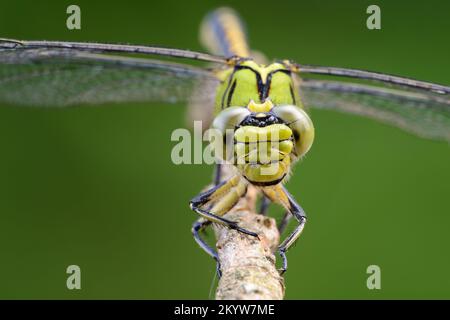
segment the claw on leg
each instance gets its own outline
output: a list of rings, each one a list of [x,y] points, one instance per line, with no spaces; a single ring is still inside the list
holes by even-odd
[[[216,251],[203,240],[200,236],[199,231],[204,229],[208,225],[212,223],[217,223],[251,236],[258,237],[257,233],[248,230],[239,226],[237,222],[228,220],[228,219],[221,217],[237,204],[240,198],[246,195],[248,182],[238,174],[230,179],[216,185],[207,191],[200,194],[190,201],[190,206],[192,210],[201,216],[201,218],[193,224],[192,231],[194,238],[201,248],[217,261],[218,274],[220,274],[220,262]]]
[[[222,275],[221,266],[220,260],[217,257],[216,262],[216,273],[219,279],[220,279]]]
[[[219,278],[220,278],[222,273],[221,270],[221,266],[219,258],[217,252],[201,237],[200,232],[210,225],[211,225],[211,221],[207,220],[203,218],[199,218],[196,222],[195,221],[192,227],[192,233],[195,240],[202,249],[216,261],[216,272]]]
[[[281,273],[286,272],[287,268],[287,261],[286,252],[296,241],[300,236],[304,228],[306,221],[306,215],[304,211],[301,207],[293,198],[287,190],[280,184],[277,185],[263,188],[264,194],[272,201],[278,203],[284,207],[298,222],[297,226],[294,230],[280,245],[278,249],[280,255],[282,259],[282,266]],[[286,225],[289,218],[285,216],[284,221],[286,220]]]
[[[282,259],[282,266],[280,270],[279,269],[280,275],[283,275],[287,270],[287,259],[285,251],[278,249],[279,254]]]

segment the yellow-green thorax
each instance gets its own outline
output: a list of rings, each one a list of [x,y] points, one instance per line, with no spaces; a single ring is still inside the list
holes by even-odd
[[[217,90],[215,105],[215,114],[231,106],[239,106],[246,107],[252,100],[257,103],[263,103],[268,97],[275,106],[288,104],[302,107],[291,72],[284,64],[278,63],[274,63],[267,65],[262,65],[258,64],[252,60],[244,60],[231,67],[218,73],[218,77],[222,81]]]

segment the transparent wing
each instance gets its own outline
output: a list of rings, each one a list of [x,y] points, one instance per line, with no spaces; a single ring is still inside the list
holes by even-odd
[[[225,63],[228,61],[225,57],[187,50],[152,46],[140,45],[115,44],[103,43],[77,42],[55,41],[31,41],[11,39],[4,38],[0,38],[0,49],[68,49],[84,51],[88,51],[94,53],[121,53],[149,55],[159,55],[168,57],[189,59],[210,62],[221,63]]]
[[[300,93],[306,106],[313,108],[329,109],[363,116],[377,120],[384,123],[390,124],[420,136],[433,139],[450,141],[450,102],[449,95],[442,93],[434,93],[429,90],[422,88],[415,90],[401,87],[389,88],[368,84],[360,84],[345,82],[325,80],[303,79],[300,89]],[[441,86],[445,89],[449,87]]]
[[[214,90],[196,90],[196,97],[192,96],[194,89],[205,83],[209,83],[211,89],[218,82],[213,71],[203,68],[188,65],[141,58],[95,53],[115,51],[119,52],[119,48],[114,48],[108,51],[104,48],[94,49],[94,52],[72,47],[44,47],[28,46],[24,47],[14,42],[0,41],[0,102],[12,104],[43,106],[66,106],[82,104],[97,104],[113,102],[147,101],[156,102],[175,102],[192,101],[210,103],[214,98]],[[179,56],[186,57],[186,51],[181,50],[175,51]],[[129,54],[133,46],[127,46]]]
[[[427,91],[445,95],[450,95],[450,87],[433,83],[409,78],[386,74],[363,70],[333,67],[306,65],[302,65],[294,63],[291,63],[295,70],[299,72],[302,77],[313,75],[322,75],[340,77],[354,79],[370,80],[382,83],[385,85],[396,85],[414,89]]]

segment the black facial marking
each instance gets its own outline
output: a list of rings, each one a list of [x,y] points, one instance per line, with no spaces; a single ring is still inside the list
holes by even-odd
[[[286,174],[279,179],[272,181],[263,182],[253,181],[249,180],[248,178],[244,176],[245,179],[254,185],[259,186],[268,186],[275,185],[279,183],[285,178]]]
[[[236,68],[235,68],[229,78],[227,87],[226,88],[223,95],[222,94],[221,101],[221,109],[224,109],[225,103],[225,97],[226,97],[232,83],[232,79],[234,78],[234,75],[237,70]]]
[[[292,100],[294,105],[296,105],[296,101],[294,93],[294,90],[291,84],[290,86],[290,92]]]
[[[227,107],[230,107],[231,102],[233,94],[234,94],[234,91],[236,87],[237,82],[238,81],[234,80],[230,88],[227,100]]]
[[[276,73],[278,72],[282,72],[290,76],[292,71],[288,70],[275,70],[269,73],[266,80],[266,83],[263,83],[260,73],[248,66],[236,65],[234,69],[233,76],[236,71],[244,69],[250,70],[255,73],[257,84],[257,89],[259,96],[261,102],[265,101],[268,97],[270,92],[272,76]],[[290,95],[293,95],[293,94],[292,90]],[[293,100],[295,101],[294,95]]]
[[[272,75],[275,72],[272,72],[268,74],[265,85],[263,84],[260,76],[258,72],[258,79],[261,80],[261,85],[258,81],[258,90],[261,102],[262,102],[268,97],[271,85]]]
[[[244,119],[239,125],[239,127],[244,126],[248,126],[263,127],[268,126],[274,124],[281,124],[285,122],[281,119],[270,113],[266,113],[264,117],[256,117],[257,113],[253,113],[244,118]]]

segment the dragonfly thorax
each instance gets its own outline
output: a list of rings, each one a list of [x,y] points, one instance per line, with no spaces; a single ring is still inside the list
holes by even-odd
[[[300,100],[291,74],[291,70],[285,65],[281,63],[274,63],[267,65],[258,64],[252,60],[243,60],[237,62],[234,66],[222,71],[219,75],[222,84],[217,88],[216,107],[216,113],[231,106],[240,106],[245,107],[252,101],[259,103],[263,103],[269,98],[274,105],[300,105]]]

